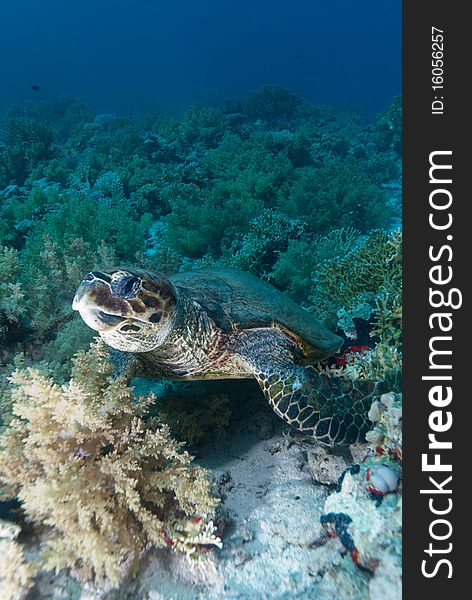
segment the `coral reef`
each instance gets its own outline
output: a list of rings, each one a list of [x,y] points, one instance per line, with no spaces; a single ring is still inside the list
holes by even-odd
[[[291,241],[299,238],[304,230],[304,223],[298,219],[290,219],[282,213],[269,209],[264,209],[261,214],[251,221],[249,231],[243,238],[239,250],[227,261],[231,266],[254,273],[263,278],[270,278],[270,273],[279,256],[287,251]]]
[[[352,455],[359,459],[359,463],[348,466],[341,474],[338,480],[336,492],[327,498],[321,520],[330,535],[335,536],[341,541],[344,551],[349,553],[354,563],[371,572],[372,576],[369,582],[370,599],[380,590],[388,599],[396,600],[401,597],[401,544],[402,505],[401,484],[402,437],[401,423],[402,411],[402,395],[391,392],[382,395],[379,401],[373,403],[369,413],[373,427],[366,435],[368,445],[362,444],[351,448]],[[318,465],[310,467],[314,476],[328,479],[322,483],[332,483],[341,466],[339,457],[325,456],[323,461],[324,469]]]
[[[260,89],[250,93],[244,105],[244,111],[248,118],[252,120],[260,119],[270,124],[278,123],[278,121],[290,119],[294,114],[297,108],[301,103],[300,97],[279,85],[266,85]]]
[[[307,300],[312,286],[312,275],[316,268],[328,260],[346,256],[356,247],[360,233],[352,227],[339,229],[334,229],[325,235],[316,235],[309,241],[302,239],[289,240],[286,251],[280,254],[272,270],[271,277],[272,282],[282,289],[287,291],[298,300]]]
[[[401,263],[401,233],[390,233],[380,230],[373,233],[360,245],[344,256],[325,262],[314,275],[315,292],[346,309],[352,309],[363,300],[372,304],[380,295],[389,293],[398,297],[401,291],[402,272]]]
[[[397,153],[401,153],[402,139],[402,98],[398,96],[393,99],[388,107],[378,115],[374,128],[374,139],[381,150],[391,150]]]
[[[354,327],[353,318],[362,318],[369,325],[370,314],[374,315],[375,325],[371,326],[370,337],[380,337],[380,342],[368,361],[359,362],[360,372],[364,369],[364,376],[383,379],[386,369],[394,371],[401,364],[402,286],[402,258],[401,245],[402,235],[400,231],[390,232],[383,230],[375,230],[364,240],[353,243],[351,250],[342,255],[320,262],[313,271],[310,300],[317,309],[317,316],[332,326],[337,325],[340,330],[344,331],[347,338],[352,337],[350,331]]]
[[[373,428],[366,435],[366,439],[376,453],[376,454],[385,455],[401,460],[402,456],[402,394],[391,392],[382,395],[379,401],[374,401],[369,412],[369,418],[373,424]]]
[[[26,562],[22,547],[13,539],[2,539],[2,533],[0,530],[0,582],[1,596],[2,600],[22,600],[26,595],[27,591],[33,587],[36,570],[32,564]]]
[[[5,247],[0,245],[0,342],[4,342],[8,329],[13,324],[18,323],[25,311],[25,299],[21,284],[18,281],[20,270],[20,264],[17,252],[12,248]]]
[[[82,271],[111,263],[135,263],[172,272],[201,264],[224,263],[240,266],[268,279],[306,305],[316,305],[329,322],[339,308],[325,296],[321,301],[310,284],[326,260],[345,255],[358,244],[349,231],[353,227],[366,234],[373,227],[387,226],[393,214],[383,187],[385,182],[398,177],[396,158],[391,155],[402,107],[395,101],[370,124],[353,111],[312,106],[281,86],[271,85],[251,93],[245,102],[226,103],[222,108],[193,106],[181,118],[156,111],[134,120],[108,114],[98,115],[71,97],[12,106],[5,116],[0,133],[0,240],[10,257],[14,249],[19,269],[9,267],[0,284],[0,311],[3,335],[21,321],[26,353],[52,341],[70,318],[69,302]],[[158,247],[149,228],[158,224],[160,233]],[[338,246],[337,251],[327,249],[331,243]],[[10,306],[7,318],[4,304]],[[62,367],[67,371],[65,354]]]
[[[144,418],[147,406],[153,397],[136,399],[122,380],[112,380],[106,350],[99,344],[75,357],[71,380],[62,387],[35,369],[17,370],[12,376],[14,418],[0,437],[0,480],[12,488],[20,500],[27,519],[36,525],[47,528],[38,560],[42,570],[71,568],[80,579],[116,586],[133,569],[140,555],[150,545],[156,547],[170,546],[198,562],[199,547],[220,544],[211,520],[218,501],[210,494],[210,484],[204,470],[191,464],[191,456],[171,437],[167,426]]]
[[[11,107],[0,121],[0,459],[1,499],[17,495],[21,501],[18,525],[0,523],[0,589],[19,600],[34,585],[65,585],[64,597],[77,598],[78,590],[67,583],[68,570],[93,593],[122,583],[126,589],[143,556],[160,556],[149,599],[177,586],[192,598],[218,598],[262,592],[261,572],[271,576],[271,591],[357,600],[370,594],[399,598],[399,540],[401,433],[401,233],[389,231],[399,216],[401,132],[401,100],[396,99],[372,121],[352,110],[315,106],[277,84],[251,92],[245,101],[229,101],[221,107],[194,106],[179,117],[158,110],[134,119],[108,114],[98,115],[74,98],[28,102]],[[150,408],[151,397],[139,399],[122,381],[110,379],[110,368],[100,346],[85,354],[92,333],[71,314],[70,304],[78,283],[86,271],[118,264],[132,264],[170,274],[208,264],[234,265],[269,280],[345,337],[343,349],[326,368],[346,376],[384,380],[387,393],[371,406],[368,443],[352,449],[352,459],[279,439],[267,442],[280,425],[256,393],[249,406],[243,402],[251,387],[225,388],[184,391],[176,388]],[[211,493],[208,475],[173,437],[201,448],[228,443],[235,434],[253,436],[256,442],[238,441],[225,453],[205,456],[227,499],[231,525],[221,561],[210,567],[208,547],[221,545],[214,522],[216,501]],[[185,576],[200,563],[213,591],[167,580],[169,564]],[[43,549],[30,553],[31,530]],[[320,518],[327,529],[338,536],[326,542]],[[60,570],[60,575],[45,578],[46,569]],[[141,583],[135,585],[129,597],[139,597]],[[305,527],[307,511],[313,528]],[[288,559],[281,568],[280,553]]]
[[[365,463],[359,468],[350,467],[345,473],[339,487],[339,491],[329,496],[326,501],[321,521],[329,532],[336,535],[357,564],[375,573],[377,569],[383,562],[391,560],[397,565],[401,565],[401,496],[395,492],[382,495],[369,489],[368,482],[366,475],[372,468]],[[399,597],[398,590],[394,588],[392,597]]]
[[[402,313],[401,298],[383,295],[377,303],[375,311],[374,325],[371,332],[371,337],[378,337],[378,341],[374,348],[358,355],[352,362],[350,372],[357,377],[385,380],[389,389],[397,392],[401,391],[402,351]]]
[[[19,185],[22,185],[33,168],[41,161],[52,157],[52,152],[51,147],[53,140],[53,136],[52,132],[48,127],[30,119],[12,119],[7,121],[4,131],[3,142],[4,140],[4,151],[0,156],[0,160],[4,163],[8,179]]]
[[[55,380],[61,383],[67,382],[70,378],[73,365],[72,360],[73,356],[83,349],[89,347],[93,339],[94,332],[86,326],[82,319],[75,317],[61,326],[55,338],[53,339],[43,347],[43,359],[39,362],[35,364],[35,368],[42,368],[45,372],[50,373]]]
[[[336,158],[317,168],[311,167],[305,167],[298,169],[289,193],[286,210],[289,215],[304,215],[311,230],[317,233],[324,233],[335,227],[354,227],[364,233],[368,232],[372,229],[388,222],[391,216],[386,202],[387,198],[384,191],[373,183],[356,159],[348,157],[344,161]]]
[[[129,204],[123,200],[109,201],[100,201],[83,194],[69,193],[63,195],[61,204],[38,221],[28,235],[22,255],[23,267],[20,281],[24,282],[28,310],[31,321],[37,327],[44,329],[71,314],[70,301],[77,284],[84,272],[94,267],[112,264],[126,259],[133,260],[135,253],[142,248],[144,235],[150,223],[150,219],[146,215],[137,220]]]

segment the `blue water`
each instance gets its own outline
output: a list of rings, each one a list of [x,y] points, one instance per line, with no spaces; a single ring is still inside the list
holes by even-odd
[[[323,0],[242,0],[229,2],[222,0],[79,0],[0,0],[0,46],[1,84],[0,107],[29,98],[53,99],[58,96],[74,95],[99,112],[135,113],[160,105],[174,112],[182,111],[195,102],[216,105],[229,98],[242,99],[250,91],[269,83],[278,83],[300,93],[312,103],[351,104],[370,114],[381,110],[391,98],[401,92],[401,0]],[[31,85],[39,85],[39,92],[31,90]]]

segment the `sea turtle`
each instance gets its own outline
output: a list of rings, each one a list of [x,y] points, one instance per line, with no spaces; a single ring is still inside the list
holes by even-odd
[[[92,271],[85,276],[76,293],[73,304],[87,324],[98,332],[108,346],[118,372],[130,378],[136,375],[173,380],[193,380],[239,378],[255,378],[274,411],[293,427],[325,444],[354,443],[370,428],[367,413],[373,400],[381,391],[375,382],[334,377],[318,370],[314,364],[338,351],[344,340],[332,333],[313,316],[271,285],[246,272],[227,268],[208,268],[180,273],[169,278],[160,273],[134,269],[121,268],[105,272]]]

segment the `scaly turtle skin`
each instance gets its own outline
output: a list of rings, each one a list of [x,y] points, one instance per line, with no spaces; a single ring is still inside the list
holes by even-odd
[[[89,273],[79,286],[73,304],[87,324],[98,332],[111,349],[110,353],[119,373],[131,378],[136,375],[175,380],[190,380],[240,378],[255,378],[274,411],[293,427],[327,445],[356,442],[370,428],[367,414],[373,399],[382,392],[381,384],[370,381],[352,381],[318,372],[312,365],[336,352],[344,341],[329,331],[315,318],[269,284],[245,272],[221,268],[209,268],[191,272],[184,272],[169,278],[159,273],[127,269]]]

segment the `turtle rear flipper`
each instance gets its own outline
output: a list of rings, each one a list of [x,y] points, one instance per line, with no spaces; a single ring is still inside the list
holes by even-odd
[[[252,370],[265,396],[275,413],[296,429],[326,445],[351,444],[363,439],[365,434],[371,427],[367,414],[374,399],[383,393],[383,383],[364,380],[351,380],[320,373],[312,366],[304,367],[295,363],[296,347],[279,329],[263,329],[241,332],[239,339],[238,354]]]

